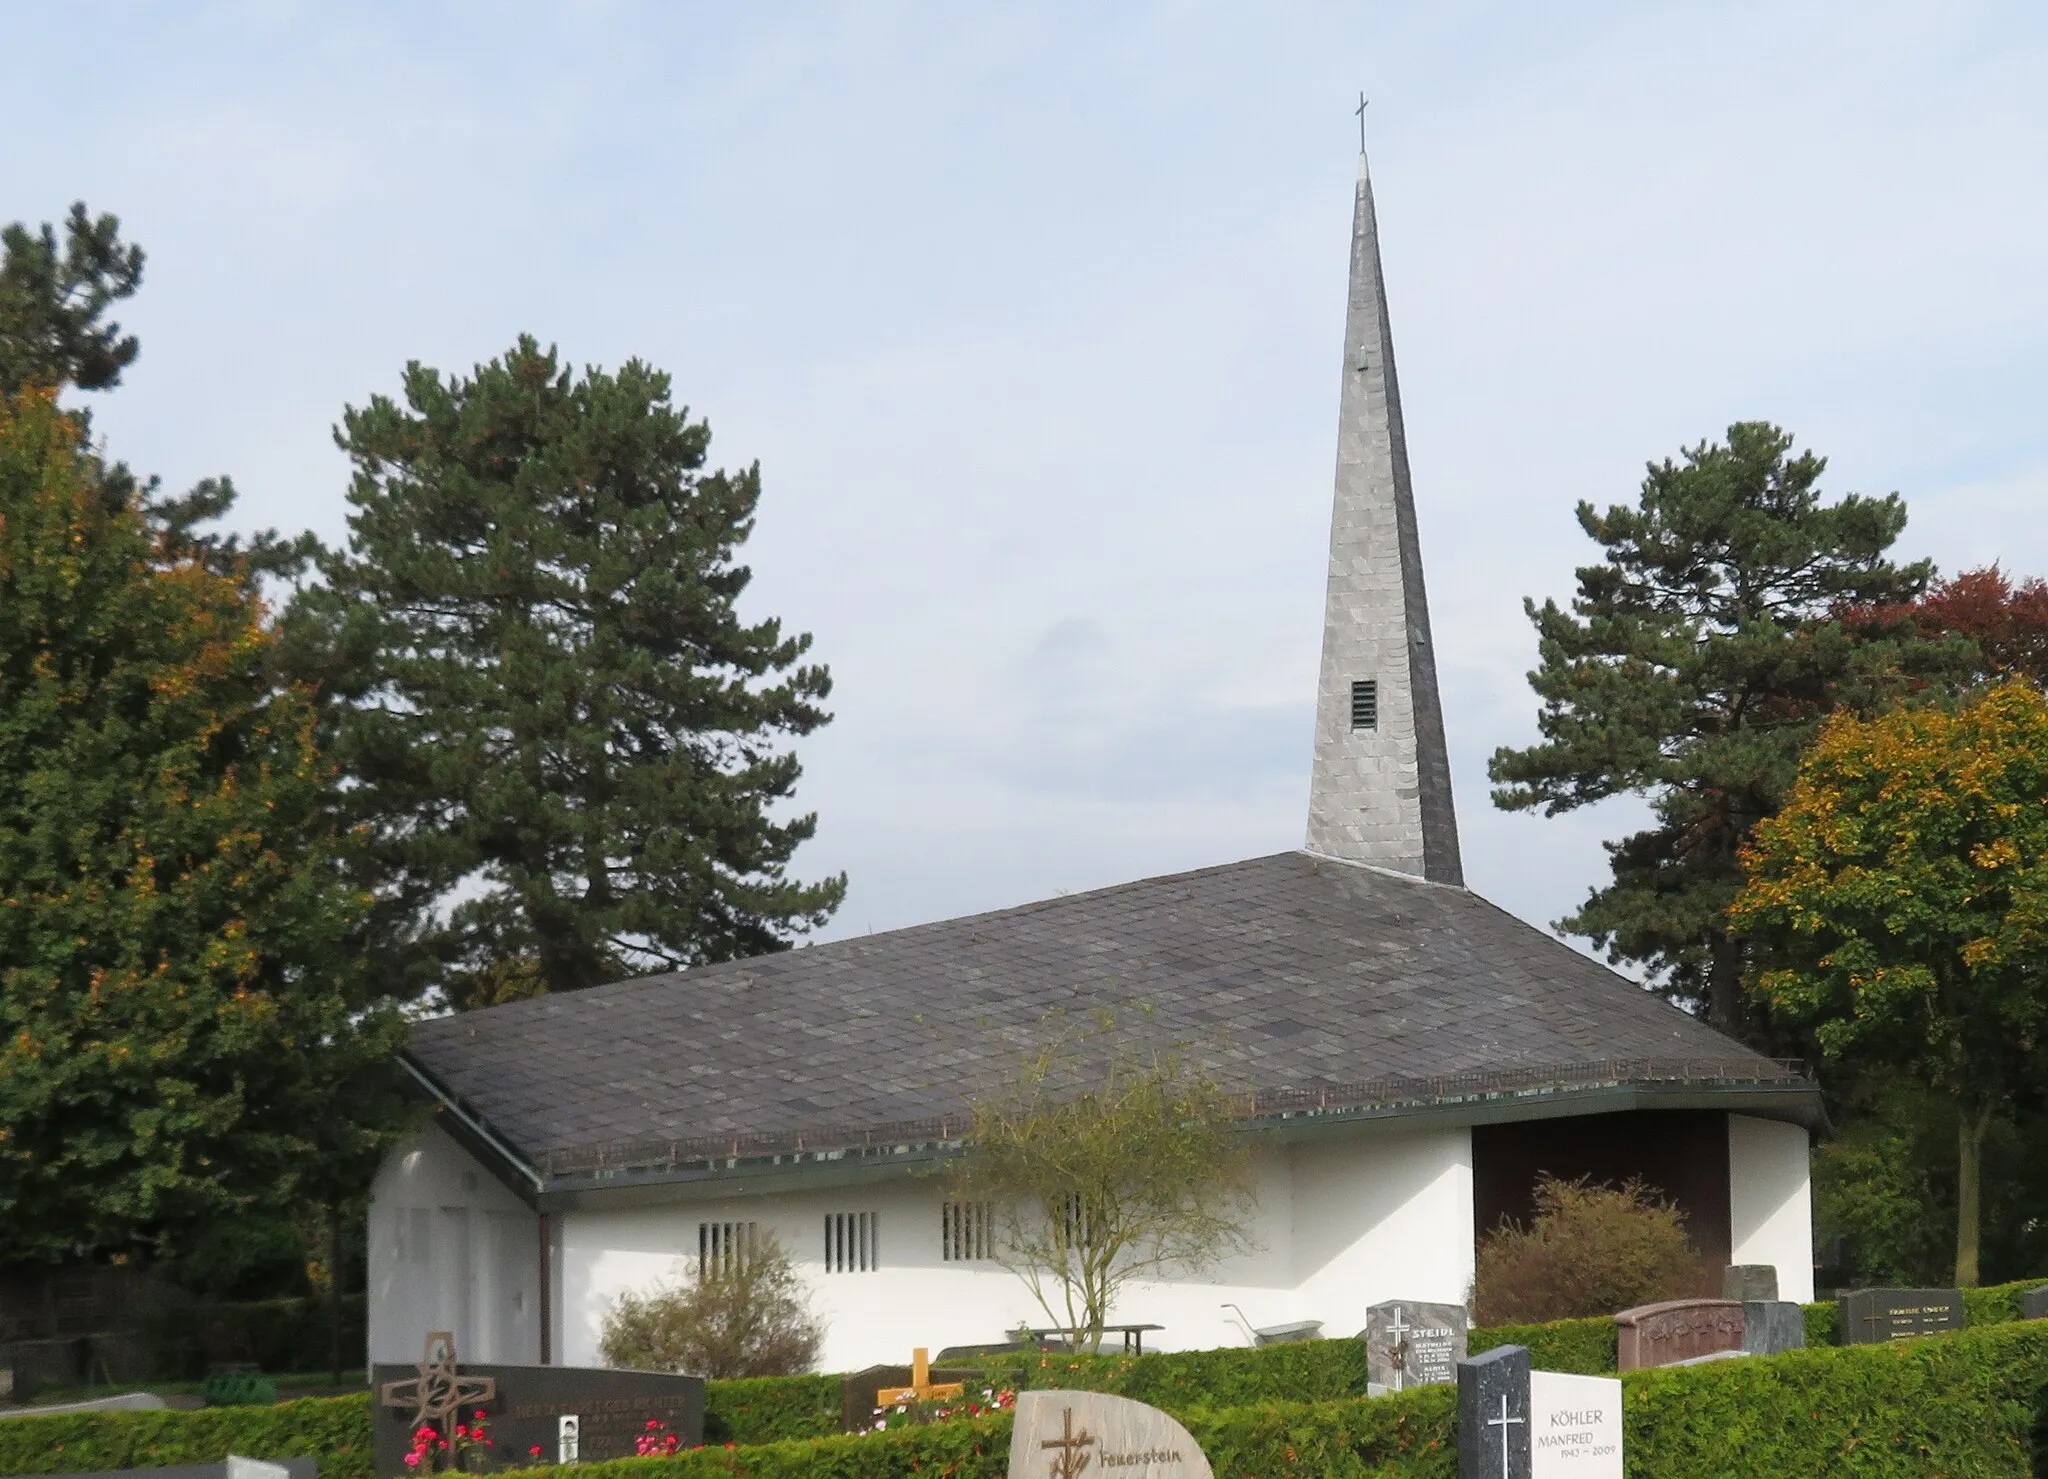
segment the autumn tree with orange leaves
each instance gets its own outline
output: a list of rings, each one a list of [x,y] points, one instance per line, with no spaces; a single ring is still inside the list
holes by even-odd
[[[2011,681],[1957,711],[1932,706],[1901,709],[1866,720],[1844,713],[1831,720],[1806,754],[1786,806],[1758,826],[1742,856],[1748,883],[1730,911],[1734,924],[1770,945],[1775,963],[1749,983],[1777,1017],[1807,1025],[1827,1057],[1890,1065],[1953,1100],[1959,1114],[1955,1281],[1966,1288],[1978,1283],[1983,1139],[2001,1106],[2039,1074],[2038,1059],[2048,1018],[2048,699],[2027,683]]]
[[[305,693],[273,684],[267,672],[273,641],[250,552],[193,534],[193,520],[221,491],[165,506],[86,446],[83,425],[47,385],[0,397],[0,1262],[56,1256],[74,1248],[175,1250],[184,1234],[240,1209],[332,1195],[315,1183],[336,1164],[363,1163],[381,1140],[376,1121],[336,1111],[343,1093],[376,1103],[396,1024],[349,966],[348,934],[362,907],[340,867],[347,842],[325,818],[330,774],[313,745],[314,710]]]

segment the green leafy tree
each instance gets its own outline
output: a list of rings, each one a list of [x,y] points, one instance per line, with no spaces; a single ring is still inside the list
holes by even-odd
[[[1731,911],[1732,922],[1768,943],[1780,963],[1756,976],[1753,989],[1775,1012],[1811,1027],[1823,1052],[1835,1059],[1892,1065],[1952,1100],[1957,1116],[1955,1278],[1965,1288],[1979,1282],[1983,1146],[1993,1121],[2009,1098],[2039,1079],[2043,1025],[2048,1022],[2048,698],[2017,681],[1996,689],[1957,713],[1930,706],[1899,710],[1867,720],[1846,713],[1830,721],[1801,765],[1798,781],[1781,814],[1761,824],[1744,858],[1749,882]]]
[[[465,380],[409,365],[403,406],[381,396],[347,413],[337,439],[355,463],[348,550],[322,559],[323,584],[298,599],[299,660],[342,704],[333,717],[336,753],[373,835],[377,891],[396,970],[466,1006],[774,950],[827,918],[844,893],[843,877],[807,885],[788,876],[789,858],[816,827],[813,815],[776,818],[801,772],[784,741],[825,723],[826,669],[800,663],[810,638],[786,635],[774,618],[746,624],[735,609],[751,575],[733,556],[750,531],[760,494],[759,470],[705,471],[710,430],[671,404],[668,377],[638,362],[577,376],[528,338]]]
[[[81,201],[71,208],[61,249],[54,227],[46,223],[34,234],[18,221],[0,231],[0,395],[12,395],[28,388],[55,388],[66,384],[93,391],[113,387],[139,352],[139,342],[102,317],[115,302],[133,295],[139,285],[145,256],[140,248],[120,242],[117,217],[105,214],[93,218]]]
[[[1661,989],[1722,1028],[1761,1039],[1764,1027],[1744,1012],[1745,946],[1727,927],[1726,910],[1742,883],[1737,852],[1758,820],[1776,813],[1817,724],[1836,707],[1879,704],[1912,675],[1967,663],[1962,643],[1922,640],[1906,620],[1848,628],[1838,617],[1846,606],[1876,607],[1912,600],[1931,575],[1926,561],[1898,567],[1886,556],[1907,520],[1898,495],[1820,501],[1821,457],[1792,453],[1789,435],[1764,423],[1737,423],[1722,443],[1703,443],[1648,469],[1636,507],[1578,505],[1577,519],[1606,557],[1577,571],[1578,593],[1568,613],[1552,601],[1524,603],[1539,636],[1540,665],[1529,678],[1541,701],[1538,745],[1497,750],[1489,763],[1496,805],[1554,815],[1627,793],[1648,799],[1653,825],[1607,846],[1614,878],[1558,927],[1597,942],[1612,960],[1648,966]]]
[[[965,1153],[946,1170],[949,1197],[988,1224],[992,1256],[1019,1276],[1052,1325],[1072,1332],[1077,1349],[1097,1351],[1120,1290],[1135,1279],[1198,1273],[1253,1245],[1248,1231],[1255,1206],[1248,1151],[1233,1126],[1239,1102],[1193,1060],[1180,1052],[1154,1054],[1116,1044],[1114,1022],[1104,1022],[1099,1033],[1058,1034],[1027,1058],[1011,1087],[973,1104]]]
[[[82,425],[41,389],[0,401],[0,1262],[58,1255],[77,1246],[170,1248],[209,1220],[257,1205],[289,1205],[348,1110],[335,1085],[375,1074],[394,1048],[396,1024],[349,965],[348,942],[363,905],[341,870],[348,842],[329,819],[330,772],[314,745],[315,709],[303,691],[275,688],[267,671],[274,643],[247,552],[193,530],[205,499],[153,513],[140,489],[87,452]]]

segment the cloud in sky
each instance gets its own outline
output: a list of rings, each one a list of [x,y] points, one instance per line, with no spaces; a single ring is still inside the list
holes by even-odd
[[[1297,845],[1303,825],[1334,438],[1357,90],[1370,92],[1375,180],[1468,869],[1473,885],[1539,924],[1570,910],[1604,871],[1599,841],[1631,825],[1627,803],[1552,822],[1489,809],[1484,757],[1533,735],[1524,595],[1563,595],[1587,554],[1571,505],[1631,498],[1643,464],[1750,416],[1777,420],[1832,458],[1829,487],[1908,495],[1907,553],[2048,572],[2047,119],[2038,105],[2048,21],[2025,5],[1185,5],[990,7],[865,4],[723,8],[655,5],[53,8],[13,16],[0,86],[40,142],[0,158],[0,216],[54,219],[75,197],[120,213],[151,256],[144,294],[128,309],[145,357],[95,415],[117,453],[175,486],[224,470],[244,489],[243,520],[341,535],[345,468],[328,435],[343,406],[393,388],[407,359],[464,369],[530,330],[578,362],[654,361],[715,429],[714,456],[765,468],[752,607],[813,632],[837,679],[835,724],[807,744],[804,801],[823,817],[805,867],[853,876],[839,932],[888,927]]]

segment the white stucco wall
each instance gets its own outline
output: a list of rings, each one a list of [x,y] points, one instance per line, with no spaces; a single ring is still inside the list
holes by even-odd
[[[1460,1127],[1374,1137],[1370,1140],[1297,1147],[1294,1156],[1294,1265],[1302,1318],[1323,1318],[1328,1335],[1352,1335],[1363,1329],[1368,1306],[1396,1298],[1455,1304],[1467,1303],[1474,1275],[1473,1163],[1470,1130]]]
[[[1777,1268],[1780,1299],[1803,1302],[1813,1300],[1813,1255],[1808,1131],[1801,1126],[1740,1115],[1729,1115],[1729,1167],[1731,1263],[1738,1264],[1771,1264]]]
[[[371,1361],[419,1361],[427,1331],[451,1330],[464,1360],[519,1363],[539,1360],[537,1215],[438,1128],[433,1127],[389,1157],[373,1183],[368,1218],[368,1347]]]
[[[683,1277],[695,1253],[700,1222],[752,1221],[777,1235],[811,1290],[812,1305],[828,1328],[820,1369],[841,1370],[908,1358],[911,1349],[998,1341],[1020,1324],[1050,1324],[1018,1277],[995,1263],[954,1263],[941,1259],[939,1185],[917,1178],[863,1188],[787,1193],[632,1210],[569,1212],[559,1218],[562,1263],[560,1361],[595,1365],[604,1313],[621,1293]],[[1313,1148],[1266,1145],[1254,1157],[1258,1207],[1251,1234],[1255,1247],[1197,1279],[1134,1282],[1124,1288],[1112,1320],[1163,1324],[1146,1348],[1187,1349],[1250,1344],[1230,1302],[1256,1327],[1320,1318],[1328,1335],[1356,1334],[1369,1303],[1395,1297],[1463,1302],[1472,1277],[1471,1139],[1460,1129],[1354,1139]],[[822,1259],[825,1217],[840,1212],[876,1213],[881,1266],[872,1272],[827,1272]]]

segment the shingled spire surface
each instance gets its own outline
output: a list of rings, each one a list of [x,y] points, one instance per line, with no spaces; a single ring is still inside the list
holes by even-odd
[[[1439,883],[1463,884],[1444,730],[1369,172],[1361,152],[1356,189],[1329,571],[1307,839],[1310,852],[1413,874]]]

